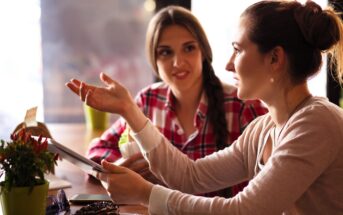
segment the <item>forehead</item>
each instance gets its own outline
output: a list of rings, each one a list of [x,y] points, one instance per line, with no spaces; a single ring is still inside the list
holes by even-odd
[[[235,25],[234,32],[233,43],[236,43],[240,45],[244,45],[244,44],[252,42],[249,39],[248,35],[248,31],[249,25],[247,19],[242,18],[242,20],[241,18],[236,26]]]
[[[182,41],[187,40],[192,41],[196,40],[196,39],[186,27],[179,25],[174,24],[176,25],[171,25],[164,28],[161,32],[158,43],[163,43],[171,41]]]

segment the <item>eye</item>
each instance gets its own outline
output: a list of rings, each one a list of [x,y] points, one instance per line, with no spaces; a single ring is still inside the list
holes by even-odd
[[[168,56],[172,54],[172,50],[168,48],[160,48],[162,49],[158,49],[157,52],[157,56],[159,56],[163,57]]]
[[[233,47],[234,53],[235,54],[239,54],[240,52],[240,51],[237,47]]]
[[[190,52],[196,49],[196,46],[194,44],[190,44],[185,46],[185,50],[186,52]]]

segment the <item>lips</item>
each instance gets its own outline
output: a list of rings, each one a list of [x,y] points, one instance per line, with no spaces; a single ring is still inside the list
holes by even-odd
[[[238,74],[233,74],[232,76],[235,81],[239,81],[239,79],[237,75]]]
[[[171,75],[178,79],[182,79],[186,78],[189,73],[190,72],[184,71],[178,71],[180,72],[176,72]]]

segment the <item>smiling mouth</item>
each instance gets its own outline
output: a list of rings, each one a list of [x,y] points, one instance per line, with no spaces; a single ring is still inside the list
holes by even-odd
[[[184,79],[188,74],[188,72],[184,71],[186,72],[178,72],[173,74],[173,76],[177,78],[178,79]]]

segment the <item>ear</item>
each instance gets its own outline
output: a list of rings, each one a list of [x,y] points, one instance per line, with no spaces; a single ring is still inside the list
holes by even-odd
[[[280,68],[284,67],[286,60],[286,54],[284,49],[280,46],[277,46],[271,50],[270,53],[270,63],[274,69],[282,69]]]

